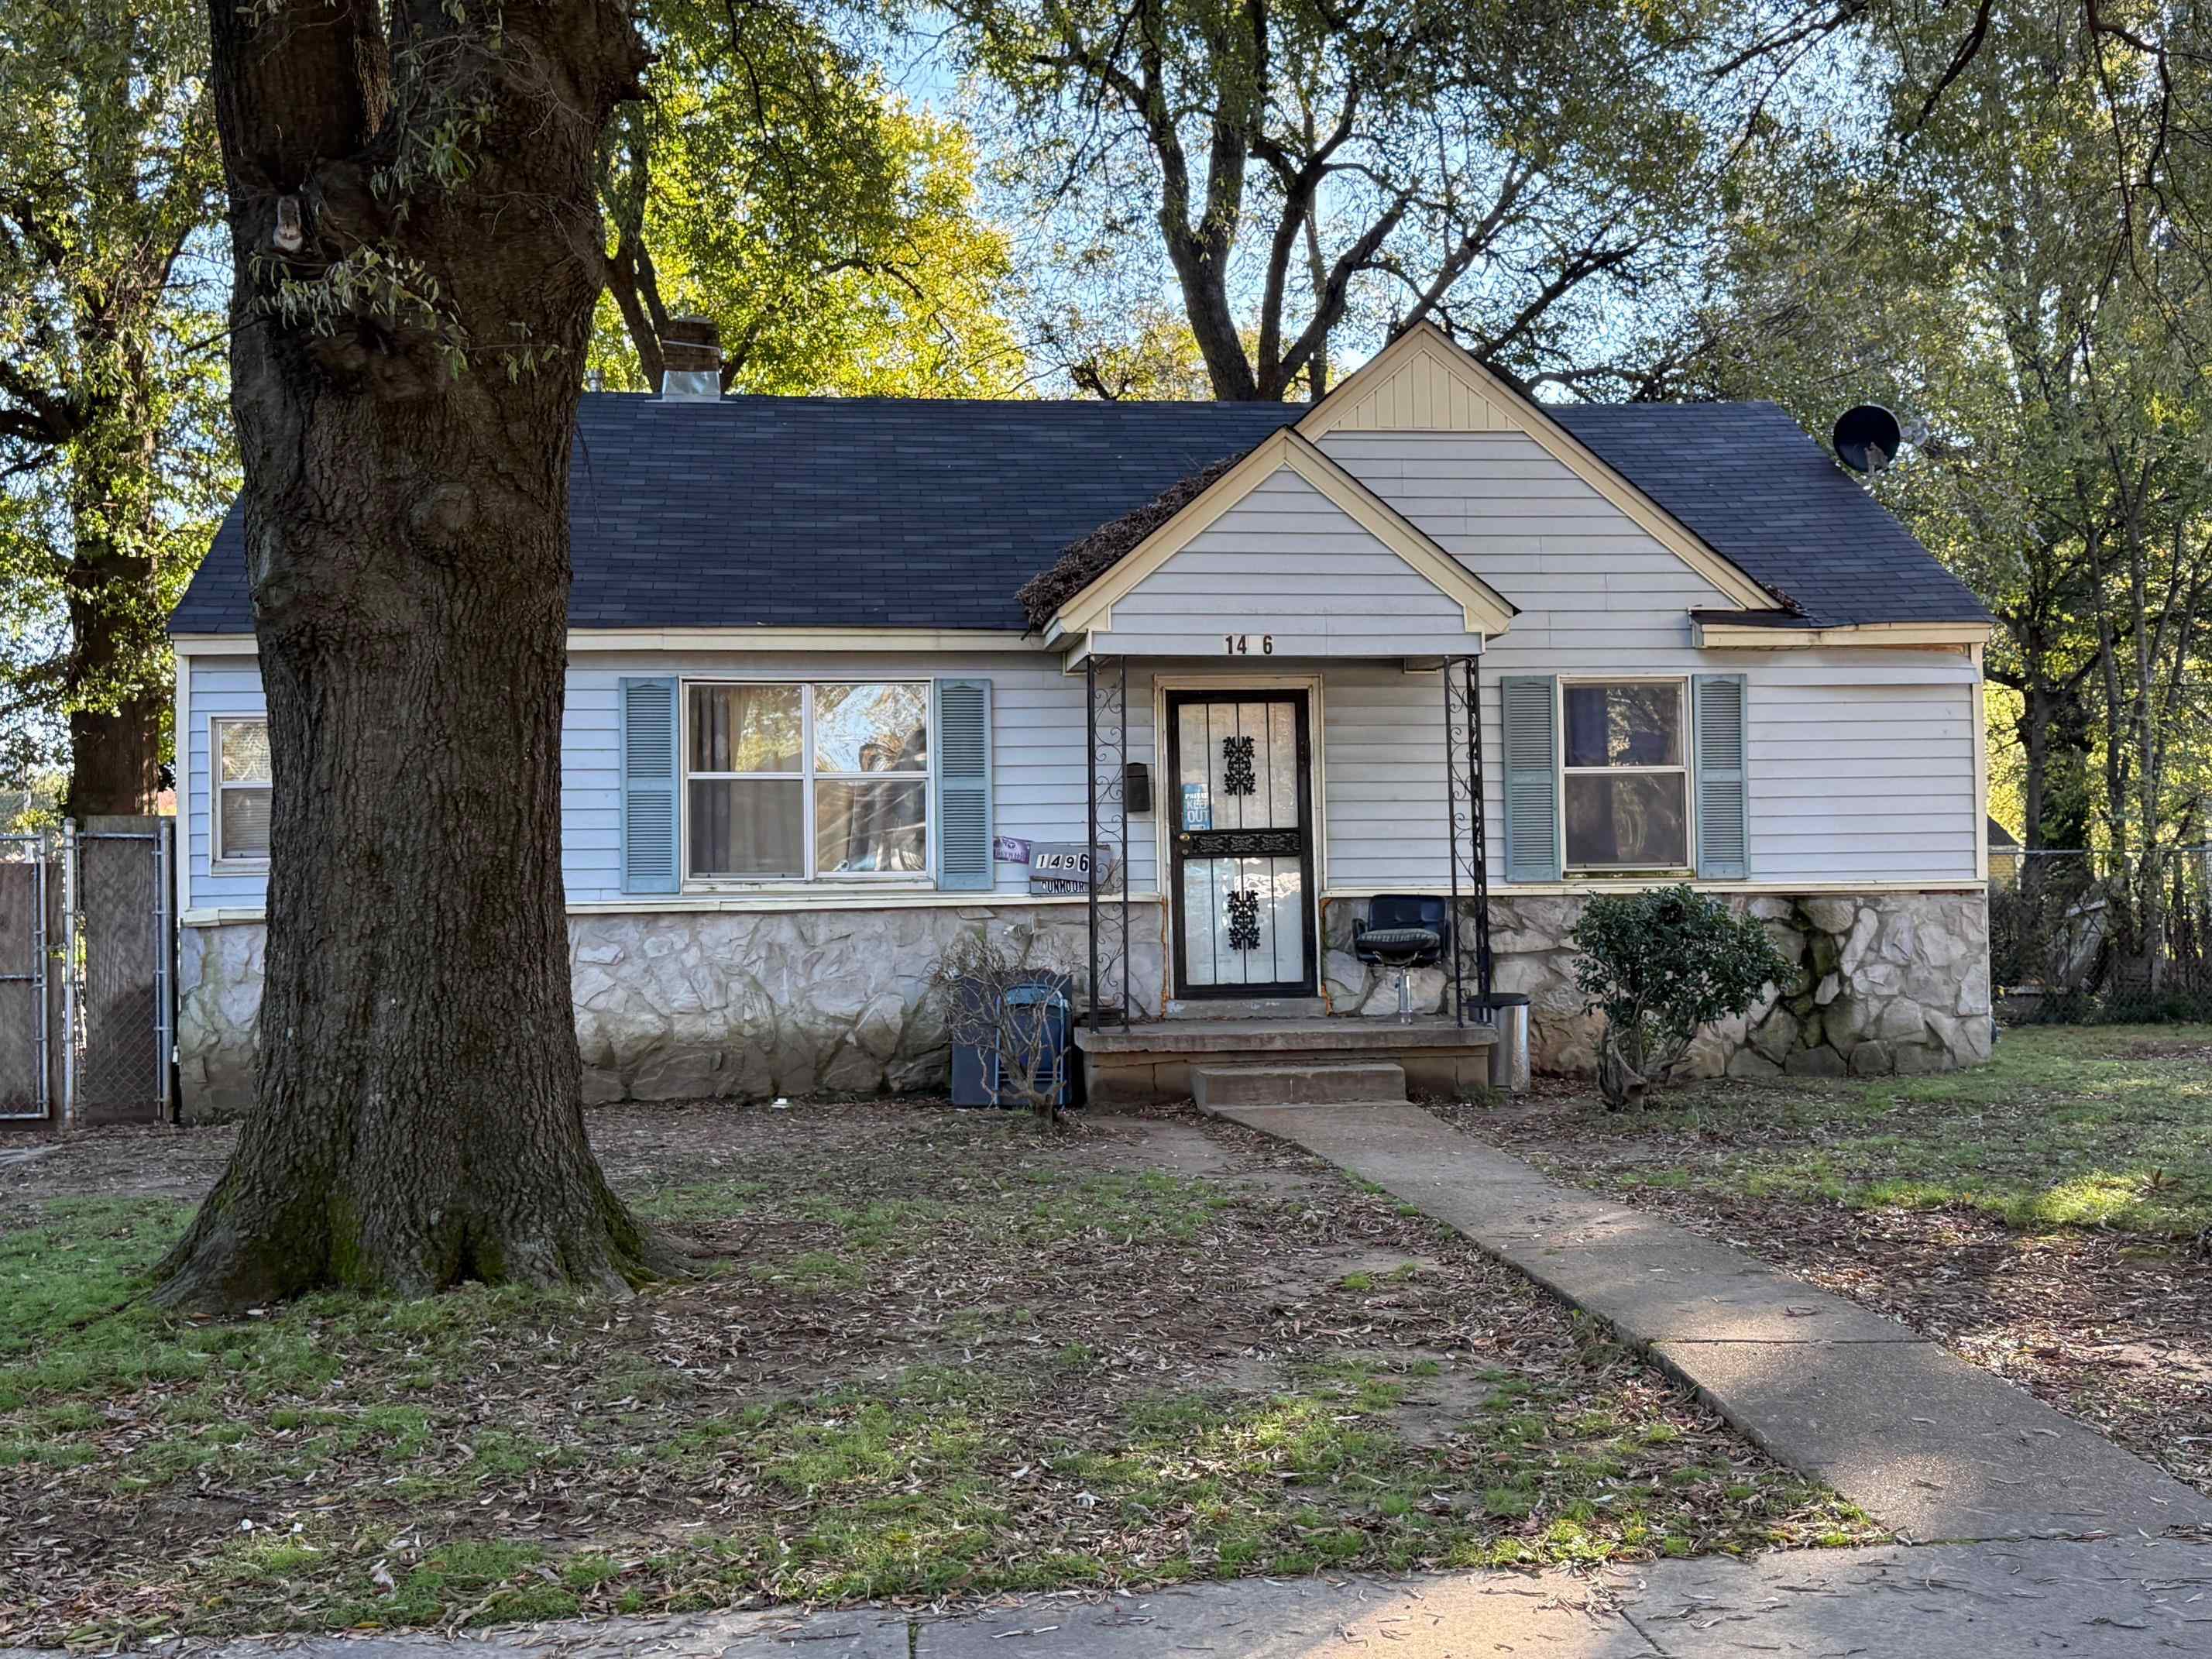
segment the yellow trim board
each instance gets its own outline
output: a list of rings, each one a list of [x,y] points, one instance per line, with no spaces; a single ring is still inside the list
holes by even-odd
[[[1846,646],[1898,647],[1938,647],[1975,650],[1988,642],[1992,625],[1976,623],[1882,623],[1808,629],[1709,623],[1692,619],[1693,641],[1699,647],[1778,651]]]
[[[1745,609],[1771,610],[1776,597],[1597,455],[1533,400],[1479,364],[1431,321],[1411,328],[1332,390],[1293,428],[1312,441],[1335,430],[1395,431],[1513,432],[1526,435],[1731,600]]]
[[[1114,605],[1279,470],[1293,471],[1443,594],[1461,605],[1468,631],[1487,637],[1504,634],[1516,609],[1500,594],[1293,428],[1272,434],[1092,582],[1062,605],[1045,629],[1048,643],[1070,635],[1103,629]]]
[[[571,628],[566,636],[569,653],[695,650],[704,652],[950,652],[972,650],[1033,652],[1043,648],[1033,635],[1014,629],[766,626],[759,627],[672,627],[629,629]],[[258,649],[254,635],[179,635],[172,637],[172,649],[177,657],[254,654]]]
[[[1087,896],[1035,896],[1012,891],[930,892],[866,895],[778,892],[745,896],[702,895],[634,896],[568,902],[566,912],[571,918],[612,915],[702,914],[971,908],[986,905],[1004,908],[1066,908],[1086,905]],[[266,922],[265,905],[201,908],[180,915],[180,927],[204,927]],[[1139,890],[1129,895],[1130,904],[1152,906],[1164,902],[1161,893]]]

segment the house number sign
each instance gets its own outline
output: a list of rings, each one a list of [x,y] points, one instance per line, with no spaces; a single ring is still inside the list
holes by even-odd
[[[1032,843],[1029,857],[1030,890],[1031,896],[1074,896],[1087,893],[1094,883],[1094,872],[1101,887],[1109,882],[1116,865],[1116,848],[1102,845],[1094,854],[1081,843]]]
[[[1224,634],[1225,654],[1250,654],[1252,636],[1247,634]],[[1261,654],[1273,654],[1273,646],[1272,634],[1264,634],[1259,636],[1259,649]]]

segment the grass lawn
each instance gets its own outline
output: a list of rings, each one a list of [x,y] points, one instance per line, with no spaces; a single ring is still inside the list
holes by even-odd
[[[132,1298],[228,1148],[223,1133],[96,1133],[0,1172],[0,1514],[18,1517],[0,1596],[0,1643],[106,1646],[168,1634],[483,1622],[793,1601],[939,1602],[1007,1589],[1156,1583],[1236,1574],[1626,1558],[1864,1539],[1872,1529],[1834,1496],[1773,1465],[1646,1368],[1447,1231],[1294,1151],[1242,1131],[1179,1119],[1119,1120],[1044,1137],[1024,1121],[920,1106],[615,1108],[593,1114],[593,1134],[616,1183],[702,1251],[704,1276],[619,1303],[477,1291],[399,1305],[329,1296],[230,1324],[169,1319]]]
[[[2194,1246],[2212,1219],[2212,1026],[2028,1028],[2004,1032],[1990,1065],[1951,1075],[1846,1082],[1695,1083],[1665,1091],[1655,1109],[1613,1114],[1582,1085],[1551,1083],[1525,1104],[1455,1110],[1455,1120],[1567,1179],[1656,1207],[1901,1318],[2212,1492],[2212,1266]]]

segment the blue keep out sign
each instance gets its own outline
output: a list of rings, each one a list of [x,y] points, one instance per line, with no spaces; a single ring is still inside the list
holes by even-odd
[[[1186,782],[1182,787],[1182,829],[1186,831],[1212,830],[1212,818],[1210,799],[1206,785],[1202,782]]]

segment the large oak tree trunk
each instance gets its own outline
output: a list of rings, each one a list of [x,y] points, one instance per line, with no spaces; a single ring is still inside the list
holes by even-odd
[[[166,1266],[166,1300],[234,1307],[333,1283],[416,1295],[465,1279],[617,1287],[674,1264],[607,1188],[585,1137],[559,856],[559,749],[568,575],[566,480],[579,371],[599,278],[591,158],[601,122],[641,62],[618,0],[511,0],[481,82],[491,112],[467,179],[394,212],[362,182],[402,147],[411,93],[403,73],[386,92],[375,0],[340,0],[341,23],[325,38],[210,0],[216,86],[238,255],[233,398],[244,459],[246,543],[275,775],[258,1101],[229,1168]],[[436,281],[441,320],[331,307],[303,323],[255,307],[284,195],[308,210],[307,243],[287,267],[301,281],[362,246],[416,264]],[[453,30],[435,3],[395,8],[394,42]]]
[[[159,754],[165,699],[143,694],[128,697],[110,709],[71,711],[69,720],[72,759],[66,798],[66,812],[79,819],[107,815],[148,815],[155,811],[161,787]]]
[[[76,818],[153,813],[160,793],[160,747],[168,700],[161,670],[171,660],[155,586],[156,506],[151,489],[160,465],[144,356],[101,339],[91,355],[125,365],[121,382],[88,400],[89,410],[76,433],[70,503],[73,546],[64,586],[71,638],[66,674],[71,763],[65,798],[66,811]]]

